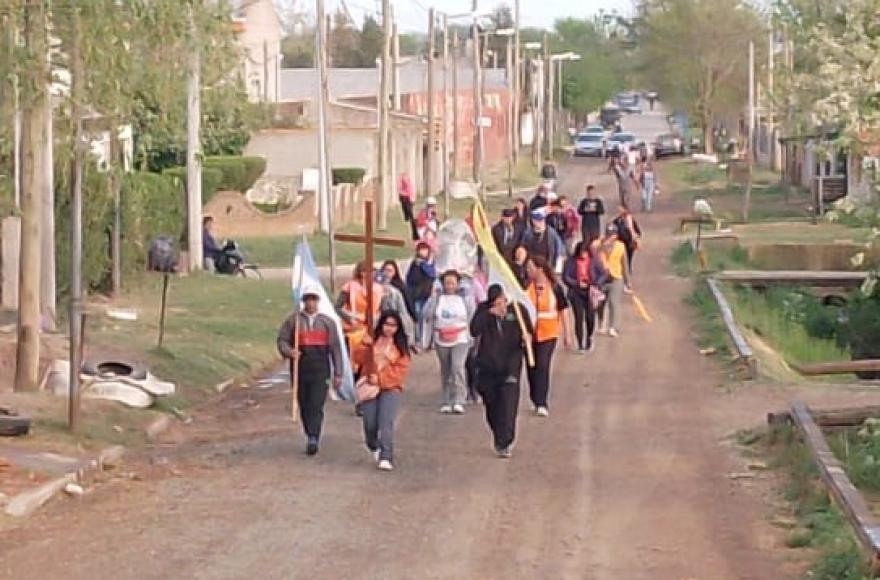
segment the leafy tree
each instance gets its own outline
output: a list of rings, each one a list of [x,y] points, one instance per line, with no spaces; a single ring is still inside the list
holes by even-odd
[[[384,32],[382,27],[373,16],[367,15],[364,19],[359,39],[359,67],[370,68],[375,66],[376,60],[380,57],[383,47]]]
[[[743,0],[732,0],[721,2],[714,0],[667,0],[653,4],[645,14],[638,30],[640,72],[646,84],[659,91],[666,102],[679,109],[688,111],[699,120],[704,132],[704,139],[708,152],[712,150],[712,129],[722,115],[741,111],[747,99],[748,42],[753,39],[760,47],[764,28],[759,15],[751,4]]]

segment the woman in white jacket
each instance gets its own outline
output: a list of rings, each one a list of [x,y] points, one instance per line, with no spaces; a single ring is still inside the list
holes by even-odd
[[[441,413],[463,414],[467,395],[465,366],[471,341],[469,326],[475,310],[474,298],[462,294],[460,286],[461,276],[454,270],[448,270],[441,275],[442,290],[433,294],[426,304],[423,319],[424,326],[422,334],[423,347],[427,349],[433,344],[438,356],[441,370],[442,394]]]

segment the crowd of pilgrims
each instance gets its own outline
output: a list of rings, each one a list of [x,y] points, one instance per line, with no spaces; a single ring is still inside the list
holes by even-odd
[[[341,357],[349,355],[356,378],[357,412],[362,416],[366,447],[380,470],[394,469],[394,426],[412,359],[433,349],[439,362],[439,413],[464,415],[468,406],[483,402],[496,456],[510,458],[515,437],[522,369],[525,364],[529,397],[536,417],[550,417],[551,366],[558,343],[580,355],[594,350],[594,333],[617,338],[624,294],[631,291],[632,264],[643,233],[629,208],[631,193],[643,188],[642,182],[649,171],[652,199],[655,187],[652,168],[641,164],[639,173],[628,168],[625,158],[613,160],[609,169],[616,175],[618,187],[617,212],[609,213],[593,185],[588,183],[578,204],[554,192],[555,166],[548,162],[541,171],[545,180],[530,199],[519,198],[503,210],[490,231],[498,253],[503,257],[531,305],[525,309],[500,285],[490,285],[478,264],[476,271],[438,270],[436,251],[440,225],[435,198],[428,197],[419,212],[414,211],[412,185],[404,174],[398,186],[404,218],[411,226],[415,250],[404,276],[396,260],[386,260],[377,271],[367,263],[358,264],[336,299],[335,308],[343,324],[346,344],[340,344],[330,318],[318,312],[319,291],[303,289],[303,307],[284,321],[277,338],[280,354],[297,362],[299,408],[309,456],[318,452],[328,388],[341,384]],[[367,328],[367,285],[372,285],[374,327]],[[651,211],[651,203],[642,192],[643,210]]]

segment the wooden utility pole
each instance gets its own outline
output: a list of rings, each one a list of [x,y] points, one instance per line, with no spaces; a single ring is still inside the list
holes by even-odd
[[[399,35],[397,23],[393,21],[392,28],[392,58],[393,64],[392,87],[392,96],[393,110],[400,111],[402,107],[400,87],[400,68],[401,68]],[[392,21],[393,19],[393,6],[392,8]]]
[[[82,214],[83,201],[82,194],[83,171],[87,144],[83,133],[82,86],[83,65],[81,48],[79,7],[73,4],[73,31],[71,49],[71,79],[70,83],[71,109],[71,121],[73,132],[73,155],[70,171],[70,294],[68,314],[69,334],[69,362],[68,428],[75,433],[79,425],[81,352],[83,292],[82,285]]]
[[[452,76],[454,102],[452,107],[453,119],[453,142],[452,173],[453,179],[457,180],[459,177],[459,161],[460,143],[458,95],[459,91],[459,42],[458,29],[453,30],[452,49],[452,65],[453,69]]]
[[[439,144],[436,139],[435,89],[435,40],[436,32],[435,27],[436,21],[434,9],[432,6],[428,12],[429,21],[428,26],[427,91],[427,102],[429,126],[426,163],[425,196],[434,195],[435,189],[436,150]]]
[[[14,387],[15,391],[36,391],[39,385],[41,244],[41,216],[44,181],[44,162],[43,145],[47,136],[45,132],[46,111],[50,106],[47,82],[49,78],[48,63],[48,24],[46,4],[44,0],[26,2],[23,9],[25,50],[31,58],[27,82],[22,82],[22,149],[21,234],[16,368]]]
[[[42,164],[43,176],[42,184],[41,225],[41,271],[40,308],[44,329],[52,332],[56,331],[56,307],[55,216],[54,212],[55,204],[54,179],[54,144],[53,113],[50,101],[49,106],[44,110],[45,138],[41,145],[43,158]],[[48,92],[52,80],[46,79],[45,84]]]
[[[543,72],[544,84],[543,96],[544,112],[544,140],[546,159],[552,159],[553,155],[553,125],[552,120],[553,98],[553,68],[552,58],[549,41],[549,34],[544,32],[544,68]]]
[[[755,49],[753,41],[749,41],[748,52],[748,120],[747,137],[748,143],[747,150],[749,163],[754,160],[754,138],[755,116]]]
[[[392,22],[390,4],[390,0],[382,0],[383,34],[383,42],[380,77],[380,87],[378,100],[379,110],[379,143],[378,166],[379,181],[377,195],[378,228],[383,230],[387,228],[387,208],[390,197],[391,180],[389,174],[390,128],[389,99],[389,90],[391,71],[391,42]]]
[[[480,194],[482,198],[483,191],[482,176],[483,136],[482,119],[483,115],[482,108],[482,76],[481,72],[482,66],[482,52],[479,26],[476,15],[477,9],[477,0],[473,0],[473,11],[475,15],[473,22],[473,60],[474,70],[473,91],[474,113],[474,135],[473,158],[473,181],[479,185]]]
[[[335,293],[336,267],[336,250],[332,235],[335,233],[334,220],[335,205],[333,201],[333,196],[331,176],[332,172],[329,149],[330,132],[329,117],[329,77],[328,72],[327,27],[318,25],[316,39],[316,66],[318,73],[318,93],[317,97],[318,111],[319,198],[320,222],[321,231],[328,233],[328,245],[330,261],[330,286],[331,294]],[[325,22],[324,0],[316,0],[316,6],[317,22]]]
[[[519,150],[521,142],[520,130],[521,94],[522,90],[520,70],[521,66],[520,53],[521,55],[520,38],[520,0],[515,0],[514,11],[514,30],[513,71],[513,101],[512,105],[513,115],[513,163],[517,166],[519,159]]]
[[[445,13],[443,17],[443,58],[442,62],[443,80],[442,125],[441,145],[442,157],[441,169],[442,171],[442,184],[444,195],[444,216],[448,219],[450,211],[449,204],[449,163],[448,122],[449,88],[448,78],[449,72],[449,40],[448,17]]]
[[[113,202],[113,224],[111,230],[111,293],[115,298],[121,293],[122,275],[122,251],[121,186],[121,177],[122,165],[120,161],[120,147],[116,122],[111,118],[109,163],[109,185]]]
[[[187,92],[187,210],[189,268],[191,272],[203,269],[202,224],[202,188],[200,135],[201,123],[200,74],[201,65],[199,37],[193,12],[195,6],[188,4],[189,18],[189,54]]]

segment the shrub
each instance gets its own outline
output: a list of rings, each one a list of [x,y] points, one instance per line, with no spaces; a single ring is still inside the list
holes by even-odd
[[[208,203],[219,189],[223,178],[222,172],[216,168],[202,166],[202,201],[203,205]],[[186,167],[173,167],[163,171],[163,175],[170,177],[178,183],[182,191],[186,191]]]
[[[223,175],[218,189],[236,191],[243,193],[250,189],[265,170],[266,162],[264,158],[257,157],[223,156],[205,158],[204,167],[216,169]]]
[[[847,311],[847,321],[841,330],[841,341],[848,346],[854,360],[880,358],[880,294],[875,293],[872,297],[866,297],[861,294],[851,301]],[[860,373],[859,376],[863,378],[877,378],[880,373]]]
[[[338,185],[344,183],[359,185],[362,183],[366,170],[362,168],[352,167],[345,167],[341,168],[332,168],[332,181],[333,185]]]
[[[185,232],[186,206],[184,190],[175,179],[165,175],[145,172],[133,172],[124,176],[121,186],[123,233],[123,264],[126,272],[141,271],[146,267],[149,242],[159,235],[166,235],[175,240],[180,240]]]

